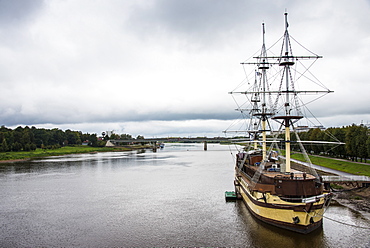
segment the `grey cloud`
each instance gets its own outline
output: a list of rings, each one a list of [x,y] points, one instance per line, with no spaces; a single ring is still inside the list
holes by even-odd
[[[268,27],[274,27],[277,19],[283,23],[283,14],[288,5],[292,11],[300,10],[301,5],[295,1],[274,1],[262,0],[258,1],[248,0],[235,0],[231,1],[215,0],[158,0],[146,5],[136,6],[129,18],[129,24],[133,32],[136,32],[137,36],[147,40],[151,36],[166,36],[175,41],[180,43],[185,49],[189,47],[199,49],[216,48],[220,48],[228,45],[233,46],[233,42],[246,42],[250,39],[254,39],[260,29],[259,24],[266,22]],[[284,30],[282,25],[279,34]]]
[[[368,32],[365,25],[357,24],[370,22],[367,12],[368,4],[363,2],[349,3],[341,0],[335,1],[336,11],[325,9],[332,2],[294,1],[254,1],[188,0],[121,1],[118,0],[98,1],[79,0],[75,1],[12,1],[0,1],[0,30],[3,34],[0,38],[0,125],[36,124],[55,123],[59,126],[82,123],[79,127],[105,123],[141,122],[160,121],[168,122],[175,121],[216,119],[221,120],[234,119],[239,116],[233,101],[227,92],[234,88],[244,78],[243,69],[237,65],[258,50],[261,38],[260,24],[265,21],[267,28],[267,37],[269,45],[282,35],[284,11],[288,7],[291,23],[291,34],[310,49],[315,45],[313,50],[326,58],[312,71],[324,84],[331,83],[330,89],[335,91],[334,95],[320,99],[319,104],[309,106],[316,116],[321,116],[357,113],[369,116],[367,94],[368,90],[366,65],[368,54]],[[339,38],[345,33],[353,39],[352,43]],[[341,56],[345,53],[352,56],[344,58],[333,57],[329,51]],[[336,20],[348,20],[344,24]],[[321,77],[315,70],[321,71]]]
[[[177,1],[163,0],[153,2],[153,6],[140,6],[133,11],[130,20],[130,26],[132,23],[134,32],[140,37],[146,38],[151,35],[161,35],[168,36],[175,40],[179,41],[183,44],[191,46],[198,46],[202,48],[221,44],[228,36],[243,35],[246,31],[240,23],[246,23],[253,11],[253,5],[249,1],[232,1],[206,0],[183,0]]]
[[[173,113],[162,111],[155,111],[148,113],[139,113],[133,110],[116,110],[113,112],[108,111],[98,113],[87,110],[83,111],[83,110],[74,109],[70,107],[53,109],[48,108],[44,109],[39,109],[38,113],[22,113],[22,106],[0,110],[0,116],[2,116],[2,121],[1,125],[12,126],[16,125],[19,123],[26,125],[31,125],[35,123],[52,123],[56,124],[75,123],[97,123],[110,122],[115,123],[122,122],[145,121],[172,121],[197,120],[206,120],[211,119],[228,120],[237,118],[239,114],[233,111],[229,111],[229,109],[220,110],[212,112],[207,111],[194,113],[190,112],[182,112]]]
[[[0,0],[0,27],[4,26],[21,24],[30,20],[28,19],[35,15],[42,6],[44,2],[43,0],[10,0],[12,1],[6,0]]]

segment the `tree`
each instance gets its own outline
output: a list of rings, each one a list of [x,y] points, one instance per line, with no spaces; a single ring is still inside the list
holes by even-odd
[[[321,140],[323,139],[323,135],[321,129],[319,128],[313,128],[315,129],[310,129],[307,134],[307,140],[312,141],[316,141]],[[315,153],[315,154],[319,154],[322,150],[317,144],[311,144],[309,147],[310,150],[308,151]]]
[[[358,155],[362,163],[363,159],[366,161],[367,156],[368,158],[367,143],[366,144],[367,140],[368,139],[367,134],[368,131],[366,126],[362,125],[361,125],[356,128],[358,129],[356,139],[356,147],[358,151]]]
[[[14,151],[21,151],[22,149],[22,145],[18,142],[14,142],[12,145],[11,150]]]
[[[4,137],[0,147],[0,151],[2,152],[6,152],[10,151],[10,149],[7,143],[5,138]]]
[[[353,161],[357,158],[356,143],[356,125],[354,124],[352,124],[352,126],[347,127],[346,135],[345,136],[346,146],[346,150],[348,154],[352,161]]]
[[[367,139],[366,144],[368,156],[369,158],[370,152],[370,136],[368,135],[367,134]]]
[[[110,139],[114,140],[119,139],[120,139],[120,135],[113,133],[112,133],[110,137]]]
[[[120,139],[124,140],[127,139],[125,140],[129,139],[133,139],[133,137],[129,134],[121,134],[120,137]]]
[[[62,130],[55,128],[51,130],[50,131],[50,145],[56,145],[63,146],[66,139],[66,135]]]
[[[367,147],[368,131],[366,126],[362,125],[358,126],[354,124],[350,125],[352,126],[347,127],[346,136],[345,138],[346,142],[346,150],[352,161],[357,161],[359,157],[361,160],[368,157]]]
[[[96,134],[90,134],[90,137],[87,139],[91,142],[90,145],[94,147],[98,146],[98,139]]]
[[[329,134],[330,132],[330,137],[329,135],[327,141],[334,142],[338,141],[343,142],[345,142],[345,134],[346,136],[345,129],[343,128],[330,128],[327,130]],[[346,156],[346,150],[344,145],[338,145],[329,150],[329,154],[332,156],[336,157],[345,158]]]
[[[80,136],[80,132],[74,131],[72,131],[68,129],[68,130],[65,131],[66,135],[66,138],[68,142],[68,144],[73,145],[81,145],[82,142]]]
[[[89,141],[89,146],[105,146],[106,141],[99,141],[97,135],[97,134],[82,133],[81,131],[73,131],[68,129],[64,131],[57,128],[49,129],[37,128],[33,126],[30,128],[27,126],[23,127],[19,126],[13,130],[4,126],[0,126],[0,152],[13,151],[18,151],[25,150],[23,151],[35,150],[36,148],[49,149],[54,149],[66,145],[81,145],[83,141]],[[121,135],[113,134],[112,137],[122,139],[133,139],[130,134],[125,134]],[[105,140],[109,139],[111,137],[105,136]],[[138,136],[138,138],[143,138],[142,136]]]

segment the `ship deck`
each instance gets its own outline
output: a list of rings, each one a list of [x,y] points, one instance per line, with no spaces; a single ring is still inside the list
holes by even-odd
[[[264,170],[260,173],[267,177],[272,178],[278,177],[287,178],[291,178],[291,175],[293,175],[293,179],[299,180],[299,179],[303,180],[304,179],[315,179],[315,176],[311,174],[300,171],[299,170],[291,169],[291,172],[286,172],[286,173],[278,171],[270,171]],[[250,166],[250,168],[251,168],[257,172],[258,168],[259,167],[254,166]],[[304,175],[305,173],[305,177]]]

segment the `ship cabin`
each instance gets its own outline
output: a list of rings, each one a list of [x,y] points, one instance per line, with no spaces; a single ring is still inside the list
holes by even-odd
[[[288,172],[285,171],[285,164],[279,161],[277,152],[271,153],[266,162],[262,163],[262,150],[252,150],[254,151],[245,152],[237,154],[236,164],[237,174],[243,177],[250,182],[250,190],[264,193],[268,192],[274,195],[278,195],[283,200],[291,202],[302,202],[303,199],[323,194],[324,189],[321,177],[317,178],[312,174],[292,169]],[[252,183],[252,179],[257,172],[259,174],[258,179],[255,179],[257,183]]]

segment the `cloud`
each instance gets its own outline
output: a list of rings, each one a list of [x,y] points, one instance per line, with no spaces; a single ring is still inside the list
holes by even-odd
[[[175,1],[161,0],[159,1],[152,1],[137,7],[132,13],[129,24],[133,24],[133,29],[137,31],[137,36],[147,37],[153,35],[159,35],[177,37],[188,42],[190,46],[201,44],[202,48],[207,47],[213,43],[222,44],[218,39],[224,38],[236,31],[241,27],[235,24],[235,19],[240,19],[247,8],[248,1],[235,1],[231,2],[206,0],[198,1],[193,0],[187,1]]]
[[[19,125],[46,125],[77,128],[99,133],[111,126],[117,129],[155,125],[158,133],[165,134],[164,126],[170,134],[175,131],[174,125],[188,124],[188,132],[197,132],[194,123],[199,123],[199,133],[205,132],[201,127],[205,123],[215,122],[220,124],[237,117],[235,102],[227,93],[236,87],[244,78],[244,72],[239,63],[254,54],[261,46],[261,22],[265,21],[268,47],[280,38],[284,30],[284,8],[289,10],[290,34],[311,50],[325,57],[312,68],[316,76],[335,93],[312,103],[310,107],[316,115],[330,121],[326,126],[340,122],[331,116],[342,116],[354,114],[353,122],[370,119],[367,94],[370,90],[367,81],[370,75],[367,69],[369,59],[369,33],[367,29],[370,19],[368,15],[369,3],[365,1],[350,2],[344,1],[306,2],[288,1],[251,1],[187,0],[180,1],[160,0],[127,2],[118,0],[100,1],[0,1],[0,84],[1,90],[0,113],[0,125],[14,126]],[[352,118],[342,118],[344,126]],[[227,127],[218,126],[222,131]]]
[[[0,1],[0,26],[5,27],[3,26],[13,27],[24,23],[32,20],[32,18],[36,15],[38,11],[43,5],[43,0],[36,0],[32,1],[22,0],[18,0],[14,1]]]

